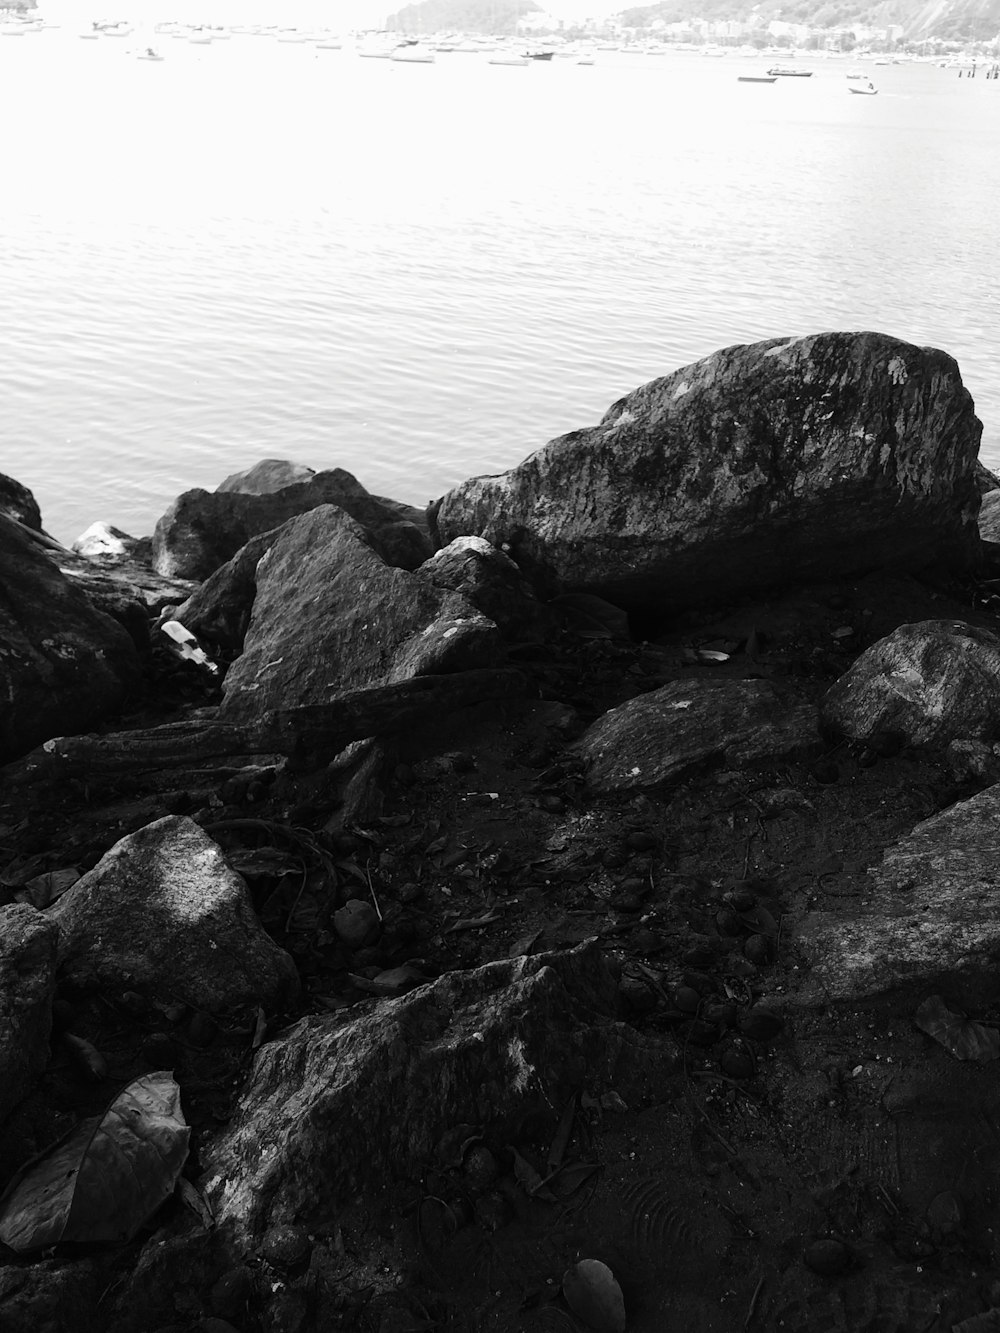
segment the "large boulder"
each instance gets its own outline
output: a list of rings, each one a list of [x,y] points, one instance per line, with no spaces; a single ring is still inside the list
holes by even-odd
[[[125,630],[108,616],[94,609],[83,592],[72,584],[26,528],[0,514],[0,761],[13,759],[53,736],[87,731],[116,712],[138,680],[138,660],[135,647]]]
[[[927,621],[901,626],[868,648],[832,686],[822,700],[821,713],[824,726],[837,735],[864,743],[889,734],[909,744],[945,748],[953,741],[1000,739],[1000,637],[987,630],[958,621]]]
[[[817,708],[810,703],[788,696],[764,680],[694,680],[674,682],[631,700],[604,714],[585,732],[573,749],[587,764],[587,785],[601,793],[655,788],[711,765],[742,766],[790,756],[806,756],[820,748]]]
[[[177,620],[195,634],[219,648],[238,653],[242,651],[257,591],[257,566],[261,559],[270,549],[282,529],[274,529],[253,538],[229,560],[218,568],[179,605],[170,609],[169,618]]]
[[[630,610],[661,613],[787,583],[848,576],[882,568],[911,571],[935,564],[963,568],[977,559],[975,463],[982,428],[954,360],[939,350],[918,347],[878,333],[828,333],[732,347],[639,388],[613,405],[598,426],[558,437],[506,474],[471,479],[442,497],[434,519],[440,545],[472,533],[504,548],[549,593],[590,590]]]
[[[255,536],[281,526],[291,518],[324,505],[337,504],[362,525],[387,563],[412,570],[431,554],[432,548],[422,511],[370,494],[349,472],[333,468],[275,491],[252,493],[242,489],[208,492],[197,488],[180,495],[156,524],[153,540],[153,566],[161,575],[202,581]]]
[[[217,844],[191,819],[169,815],[120,840],[46,912],[60,929],[60,958],[64,974],[82,986],[138,990],[160,1000],[186,1003],[200,1010],[216,1011],[247,1003],[260,1003],[269,1009],[281,1008],[298,994],[298,977],[293,961],[259,926],[244,879],[230,869]]]
[[[514,561],[508,556],[479,537],[461,537],[440,550],[420,567],[419,574],[443,591],[453,591],[463,595],[484,615],[496,623],[506,639],[512,642],[532,641],[543,637],[554,628],[555,617],[537,597]]]
[[[202,1184],[221,1226],[245,1242],[272,1225],[326,1221],[363,1189],[378,1190],[398,1175],[415,1176],[427,1166],[444,1132],[459,1124],[502,1127],[539,1103],[560,1109],[573,1092],[598,1090],[596,1081],[629,1039],[628,1029],[617,1021],[617,987],[599,953],[592,944],[569,952],[522,956],[452,973],[355,1017],[311,1016],[259,1051],[235,1117],[201,1156],[207,1170]]]
[[[1000,542],[1000,489],[994,489],[983,494],[978,519],[978,528],[982,540],[995,543]]]
[[[368,686],[393,683],[419,676],[495,665],[501,646],[497,628],[458,593],[441,591],[422,576],[389,566],[373,548],[365,531],[339,508],[325,505],[285,526],[265,556],[256,564],[256,599],[243,653],[227,673],[222,711],[227,720],[248,721],[266,711],[327,702],[339,692]]]
[[[942,988],[968,1007],[995,1003],[1000,994],[1000,788],[996,785],[918,824],[911,833],[884,853],[881,864],[869,870],[863,893],[864,911],[847,919],[824,912],[805,917],[795,931],[798,946],[812,972],[802,997],[820,1004],[830,1000],[855,1001],[898,992],[900,997]]]
[[[34,1081],[48,1063],[58,939],[58,930],[42,914],[26,904],[15,903],[0,908],[0,1123],[29,1092]]]
[[[274,459],[264,459],[248,469],[229,475],[216,489],[217,493],[271,494],[291,486],[311,481],[316,475],[315,469],[288,460]]]

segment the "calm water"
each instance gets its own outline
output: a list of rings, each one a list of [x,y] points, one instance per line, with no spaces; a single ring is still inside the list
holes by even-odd
[[[599,54],[597,66],[490,67],[477,55],[440,55],[435,66],[407,66],[249,36],[206,47],[158,37],[163,64],[135,61],[133,41],[81,42],[70,28],[0,41],[0,467],[34,489],[50,532],[69,541],[97,518],[145,533],[174,496],[271,455],[350,469],[372,490],[421,504],[470,474],[508,467],[558,433],[594,422],[622,392],[731,342],[831,328],[872,328],[945,348],[957,357],[986,428],[984,458],[1000,464],[1000,276],[995,249],[1000,203],[1000,83],[928,66],[866,67],[881,87],[874,99],[847,95],[844,62],[818,62],[814,79],[741,86],[735,76],[765,62]]]

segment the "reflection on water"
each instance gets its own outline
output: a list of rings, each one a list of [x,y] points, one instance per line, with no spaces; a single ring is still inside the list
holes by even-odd
[[[595,65],[489,66],[477,55],[440,55],[435,66],[402,66],[270,39],[238,38],[209,47],[162,41],[163,63],[138,62],[128,41],[80,42],[70,27],[0,43],[0,107],[5,125],[0,221],[0,347],[5,383],[0,408],[4,469],[35,489],[49,530],[69,540],[97,517],[145,533],[175,494],[272,454],[352,470],[373,490],[421,503],[471,473],[509,467],[555,434],[594,421],[620,393],[727,343],[828,328],[876,328],[954,353],[987,427],[986,457],[1000,464],[995,218],[1000,204],[1000,86],[925,65],[880,68],[878,99],[846,96],[843,61],[819,64],[814,79],[738,85],[735,74],[753,62],[607,55]]]

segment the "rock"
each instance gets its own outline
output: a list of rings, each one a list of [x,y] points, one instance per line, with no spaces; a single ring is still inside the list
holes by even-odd
[[[379,918],[373,906],[364,900],[351,899],[333,914],[334,927],[338,936],[345,945],[352,949],[360,949],[373,942],[378,937],[381,927]]]
[[[94,522],[72,544],[71,549],[82,557],[93,560],[108,560],[117,562],[135,557],[142,558],[150,553],[150,543],[148,539],[137,539],[118,528],[102,522]]]
[[[588,764],[586,782],[593,790],[603,792],[647,789],[676,780],[704,765],[721,762],[733,767],[800,754],[805,755],[819,746],[818,715],[815,706],[780,692],[769,682],[758,680],[691,680],[674,682],[622,704],[599,718],[571,748]]]
[[[992,471],[986,468],[982,461],[977,459],[974,470],[974,479],[980,494],[984,496],[991,491],[1000,490],[1000,478]]]
[[[231,474],[216,489],[217,493],[272,494],[291,486],[309,482],[317,475],[313,468],[287,460],[266,459],[241,472]]]
[[[262,711],[330,701],[338,692],[372,685],[394,683],[420,676],[496,664],[501,644],[497,628],[458,593],[444,593],[419,576],[387,565],[370,544],[364,530],[336,506],[323,506],[286,525],[256,569],[257,595],[243,653],[232,666],[225,681],[222,713],[228,721],[251,720]]]
[[[148,643],[148,618],[165,607],[186,599],[196,587],[191,581],[168,578],[154,572],[149,563],[150,538],[135,539],[102,524],[93,526],[110,534],[119,534],[124,547],[120,553],[115,550],[117,538],[109,538],[102,551],[91,554],[59,547],[49,554],[61,572],[77,586],[94,606],[121,621],[132,631],[131,608],[135,607],[147,623],[142,642]],[[89,540],[84,544],[92,550],[96,544]],[[129,608],[128,614],[123,614],[123,608]]]
[[[868,648],[826,693],[820,705],[823,724],[835,734],[866,743],[879,735],[893,735],[912,745],[946,747],[951,741],[991,739],[1000,733],[1000,636],[960,621],[925,621],[900,627]]]
[[[3,1333],[106,1333],[107,1323],[101,1304],[101,1295],[108,1282],[92,1260],[68,1262],[64,1259],[48,1259],[26,1265],[6,1265],[0,1269],[0,1304]]]
[[[6,515],[34,531],[41,531],[41,516],[39,507],[32,492],[16,480],[4,474],[0,474],[0,514]]]
[[[16,903],[0,907],[0,1122],[28,1094],[35,1079],[48,1065],[58,937],[58,930],[43,914],[24,904]]]
[[[228,561],[217,569],[181,604],[172,609],[171,616],[197,635],[222,648],[238,653],[242,651],[257,589],[256,576],[258,563],[270,548],[283,528],[277,528],[253,538]]]
[[[182,493],[157,523],[153,539],[153,567],[162,575],[203,581],[254,537],[279,527],[291,518],[325,505],[338,505],[366,530],[371,543],[390,565],[413,570],[433,552],[422,511],[371,495],[349,472],[336,469],[315,474],[308,480],[263,494],[232,490],[209,492],[197,489]]]
[[[133,643],[119,624],[93,608],[84,595],[56,567],[25,529],[5,516],[0,516],[0,566],[3,570],[3,603],[0,615],[0,761],[11,760],[51,737],[85,731],[114,715],[138,680],[138,661]]]
[[[993,786],[917,825],[910,834],[884,853],[881,864],[868,871],[867,910],[846,919],[825,913],[811,913],[799,923],[794,934],[801,952],[813,971],[804,998],[809,1002],[859,999],[899,992],[921,992],[957,986],[963,1004],[993,1003],[1000,994],[1000,888],[996,869],[1000,856],[1000,786]]]
[[[978,518],[978,526],[981,539],[985,541],[1000,542],[1000,489],[990,491],[983,495]]]
[[[452,591],[463,595],[482,614],[495,622],[506,639],[513,642],[531,641],[544,636],[553,621],[512,559],[481,538],[471,536],[458,538],[439,551],[419,568],[418,574],[443,591]]]
[[[268,1010],[280,1008],[298,993],[298,977],[292,960],[260,929],[243,879],[229,868],[217,844],[188,818],[168,815],[116,843],[95,867],[62,896],[46,914],[60,929],[60,958],[66,975],[79,984],[136,989],[154,998],[188,1004],[197,1009],[215,1011],[246,1003],[262,1003]]]
[[[593,944],[573,950],[493,962],[469,971],[453,971],[399,999],[387,999],[357,1017],[310,1016],[258,1052],[236,1116],[202,1152],[207,1174],[201,1183],[220,1220],[240,1244],[250,1245],[269,1227],[290,1223],[309,1227],[314,1219],[336,1216],[338,1207],[364,1190],[379,1190],[398,1174],[411,1178],[431,1160],[444,1132],[459,1123],[507,1126],[541,1099],[557,1108],[598,1068],[614,1069],[613,1053],[637,1038],[616,1020],[617,985]]]
[[[978,556],[976,458],[982,428],[953,358],[876,333],[826,333],[728,348],[638,389],[612,406],[599,425],[556,438],[505,475],[471,478],[438,501],[434,521],[440,544],[474,533],[510,552],[521,568],[550,595],[568,591],[594,592],[625,608],[657,615],[787,583],[841,577],[883,568],[901,571],[933,566],[970,568]]]

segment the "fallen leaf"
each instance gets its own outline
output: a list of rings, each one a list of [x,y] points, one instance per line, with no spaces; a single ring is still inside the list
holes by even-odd
[[[556,1170],[561,1165],[570,1137],[575,1116],[576,1106],[576,1097],[574,1093],[570,1098],[564,1109],[548,1154],[547,1165],[550,1173]]]
[[[263,1042],[267,1032],[267,1020],[265,1012],[262,1006],[258,1005],[256,1015],[255,1023],[251,1041],[251,1051],[255,1051],[260,1047]]]
[[[80,879],[80,872],[74,867],[51,871],[30,879],[13,895],[17,901],[28,904],[40,910],[48,906]]]
[[[81,1071],[87,1075],[92,1081],[99,1082],[108,1077],[108,1069],[106,1060],[99,1050],[89,1041],[70,1032],[63,1032],[62,1042]]]
[[[173,1191],[188,1154],[189,1131],[180,1106],[180,1091],[170,1072],[156,1072],[135,1080],[119,1093],[102,1116],[87,1119],[15,1175],[0,1199],[0,1240],[19,1254],[63,1242],[127,1242]]]
[[[610,1268],[599,1260],[587,1259],[579,1262],[568,1269],[562,1279],[563,1294],[573,1314],[598,1333],[625,1333],[626,1319],[622,1291]]]
[[[565,1199],[569,1197],[600,1169],[599,1164],[582,1162],[567,1165],[550,1178],[549,1186],[558,1199]]]
[[[445,935],[469,929],[480,928],[500,919],[500,914],[496,912],[490,912],[478,917],[470,918],[462,918],[449,925],[444,932]]]
[[[529,1195],[540,1198],[550,1200],[554,1197],[548,1189],[540,1173],[520,1154],[516,1148],[510,1147],[510,1151],[514,1160],[514,1175],[518,1182]]]
[[[962,1060],[990,1061],[1000,1057],[1000,1030],[986,1026],[948,1010],[941,996],[935,995],[925,1000],[916,1011],[914,1022],[919,1028],[937,1041],[956,1058]]]

